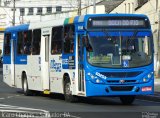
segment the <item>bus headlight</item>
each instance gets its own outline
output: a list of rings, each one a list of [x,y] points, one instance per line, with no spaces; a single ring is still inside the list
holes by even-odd
[[[149,80],[152,76],[151,73],[149,73],[148,76]]]
[[[144,77],[142,81],[144,82],[148,82],[153,76],[154,74],[155,73],[151,72],[147,74],[148,75]]]
[[[143,82],[146,82],[148,80],[145,78],[143,78]]]
[[[93,83],[100,84],[104,84],[103,80],[98,77],[97,76],[90,73],[87,74],[90,79]]]

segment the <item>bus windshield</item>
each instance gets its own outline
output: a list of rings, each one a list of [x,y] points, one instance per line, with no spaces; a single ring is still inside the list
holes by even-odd
[[[100,67],[119,68],[128,68],[144,66],[150,64],[152,60],[151,37],[149,36],[118,36],[92,35],[88,35],[88,45],[86,46],[87,54],[87,59],[90,64],[94,66]]]

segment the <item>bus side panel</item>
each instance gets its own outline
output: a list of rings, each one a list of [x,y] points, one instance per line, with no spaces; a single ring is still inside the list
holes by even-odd
[[[15,78],[16,88],[22,88],[22,73],[24,70],[25,67],[26,69],[26,65],[16,64],[15,67]]]
[[[27,77],[29,89],[34,90],[42,91],[42,86],[41,71],[41,59],[40,55],[32,55],[27,57],[29,58],[27,59],[28,61],[26,71],[27,69]]]
[[[3,80],[7,85],[12,86],[11,81],[11,69],[10,71],[11,65],[9,64],[3,64]]]
[[[62,63],[62,55],[51,55],[49,61],[50,65],[49,63],[50,67],[50,86],[51,92],[59,93],[63,93],[63,78]]]
[[[22,88],[22,73],[24,69],[25,67],[26,69],[27,61],[27,56],[25,55],[18,55],[15,50],[16,55],[15,58],[15,86],[18,88]]]
[[[16,72],[15,70],[16,74],[16,84],[17,88],[22,88],[22,73],[25,72],[26,74],[27,79],[28,83],[28,86],[30,90],[33,90],[42,91],[42,83],[40,75],[41,71],[40,58],[40,56],[30,55],[32,56],[27,56],[27,63],[25,64],[16,64],[15,68]]]

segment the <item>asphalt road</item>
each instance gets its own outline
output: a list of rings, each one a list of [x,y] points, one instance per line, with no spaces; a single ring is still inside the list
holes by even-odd
[[[127,118],[139,118],[151,118],[146,116],[157,116],[153,118],[160,118],[160,102],[149,101],[141,100],[136,99],[133,105],[126,106],[122,105],[119,99],[120,98],[114,98],[110,97],[106,98],[81,98],[79,102],[75,103],[69,103],[65,102],[63,96],[58,94],[54,95],[46,96],[37,93],[33,96],[24,96],[21,90],[9,87],[2,81],[2,71],[0,71],[0,107],[1,117],[11,117],[11,113],[15,112],[17,113],[21,112],[22,113],[39,113],[42,115],[40,116],[48,117],[52,116],[53,117],[57,117],[62,118],[60,117],[75,118],[91,118],[89,117],[96,118],[107,118],[105,117],[112,118],[122,118],[120,117]],[[35,116],[39,117],[41,117],[36,114]],[[14,117],[18,117],[18,114],[17,116]],[[147,117],[142,117],[145,116]]]

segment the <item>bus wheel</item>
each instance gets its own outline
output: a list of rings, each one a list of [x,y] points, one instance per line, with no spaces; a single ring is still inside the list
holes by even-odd
[[[65,78],[64,85],[64,93],[65,101],[70,102],[76,102],[77,101],[77,97],[72,95],[72,92],[70,88],[71,88],[71,84],[68,78],[68,76],[66,80]]]
[[[135,98],[135,96],[120,96],[120,101],[121,99],[122,104],[126,105],[130,105],[134,102]]]
[[[27,79],[25,74],[23,77],[22,86],[24,95],[29,96],[27,95],[31,95],[31,92],[28,88],[28,84]]]

